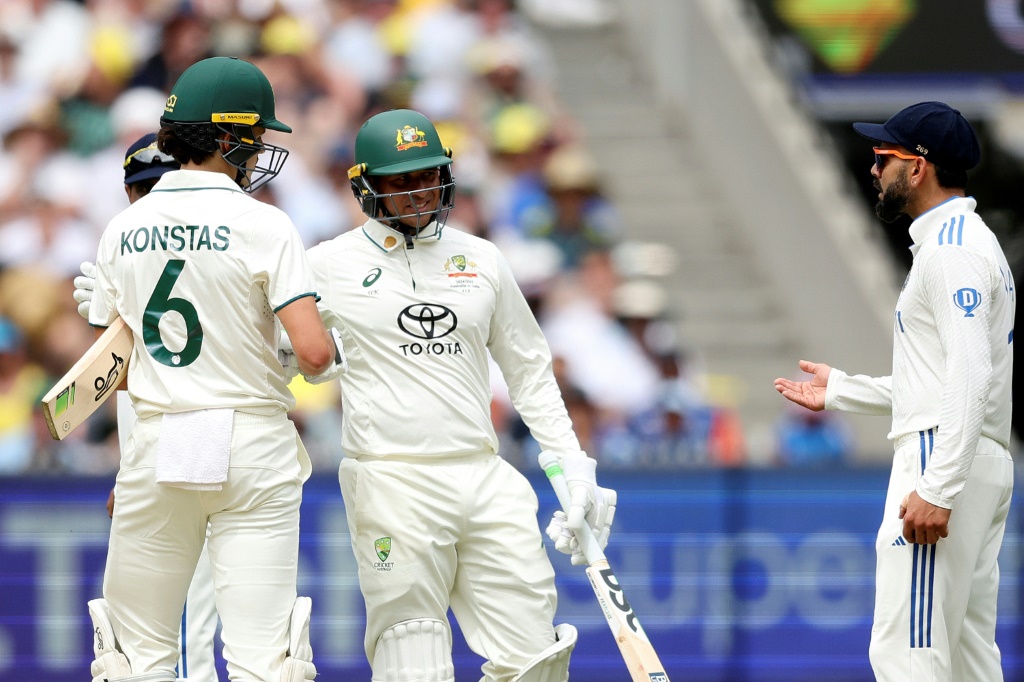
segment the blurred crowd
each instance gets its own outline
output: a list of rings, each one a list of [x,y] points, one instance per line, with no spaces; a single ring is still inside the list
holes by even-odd
[[[347,180],[355,130],[371,114],[393,108],[413,107],[435,121],[443,142],[454,150],[457,197],[449,223],[493,240],[502,248],[548,337],[565,399],[583,447],[607,467],[670,467],[735,466],[744,461],[743,433],[733,408],[709,400],[695,354],[678,342],[666,292],[655,279],[629,276],[622,265],[628,242],[577,124],[559,101],[552,60],[536,26],[598,25],[610,18],[603,0],[1,0],[0,15],[0,474],[31,472],[105,473],[116,469],[118,457],[112,403],[60,445],[51,440],[37,406],[42,393],[89,347],[95,334],[77,314],[71,292],[81,262],[94,260],[98,238],[109,219],[127,205],[121,168],[125,150],[137,137],[156,129],[168,91],[184,68],[214,54],[240,56],[256,63],[274,84],[278,118],[294,128],[292,136],[269,132],[266,139],[292,152],[280,176],[255,196],[288,212],[308,247],[364,222]],[[317,467],[333,468],[340,460],[340,402],[336,386],[310,386],[299,379],[292,385],[300,405],[293,414]],[[493,416],[506,459],[530,467],[537,447],[510,404],[500,373],[494,368]]]

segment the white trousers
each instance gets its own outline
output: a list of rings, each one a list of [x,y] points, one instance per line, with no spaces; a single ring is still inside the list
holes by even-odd
[[[934,545],[909,544],[902,536],[903,522],[899,518],[899,506],[905,495],[916,488],[917,481],[925,470],[938,435],[933,428],[897,445],[882,521],[876,541],[877,558],[875,611],[869,654],[877,682],[1001,682],[1000,652],[995,642],[996,608],[999,580],[998,555],[1003,538],[1013,486],[1013,463],[1007,450],[988,438],[981,439],[965,489],[956,498],[949,522],[949,535]]]
[[[447,624],[447,611],[451,609],[471,649],[487,660],[482,667],[485,680],[508,681],[534,656],[555,642],[552,623],[556,607],[554,571],[545,551],[537,521],[538,500],[528,481],[508,463],[495,455],[479,455],[436,462],[370,458],[342,460],[339,475],[367,616],[365,647],[368,660],[373,661],[377,640],[383,631],[402,620],[431,617]]]
[[[179,634],[179,648],[180,654],[177,665],[179,679],[187,679],[191,682],[219,682],[216,667],[214,640],[217,623],[217,615],[214,598],[212,566],[209,558],[208,547],[205,543],[188,591]],[[126,449],[128,437],[138,420],[127,391],[116,391],[116,400],[119,446],[122,453]]]
[[[177,665],[179,679],[186,679],[190,682],[219,682],[216,667],[214,640],[217,626],[217,614],[215,602],[212,566],[208,551],[208,547],[205,543],[188,591],[179,636],[179,659]]]
[[[286,653],[290,613],[296,598],[299,515],[302,484],[308,474],[308,461],[294,426],[284,414],[264,416],[235,412],[228,480],[221,491],[192,491],[155,483],[155,453],[161,418],[140,420],[125,444],[115,487],[115,511],[111,528],[103,591],[111,614],[114,633],[135,674],[160,671],[173,672],[179,656],[178,637],[184,602],[205,540],[208,544],[216,595],[216,611],[221,615],[224,652],[231,680],[278,682]]]

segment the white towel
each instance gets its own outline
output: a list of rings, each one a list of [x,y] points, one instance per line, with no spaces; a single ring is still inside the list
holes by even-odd
[[[163,414],[157,448],[156,469],[156,482],[165,485],[194,490],[221,490],[227,479],[231,445],[234,409],[222,408]]]

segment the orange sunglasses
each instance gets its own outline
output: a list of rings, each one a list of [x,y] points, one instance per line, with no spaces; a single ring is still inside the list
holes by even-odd
[[[907,154],[896,150],[877,147],[873,147],[875,165],[881,170],[884,165],[884,156],[887,156],[891,155],[903,160],[912,160],[918,158],[924,158],[919,155]]]

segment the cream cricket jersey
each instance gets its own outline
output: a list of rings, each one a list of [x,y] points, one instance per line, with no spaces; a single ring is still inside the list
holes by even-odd
[[[321,298],[320,305],[340,315],[341,332],[350,370],[340,378],[343,403],[343,447],[348,455],[392,455],[432,457],[498,451],[498,440],[491,421],[488,349],[505,376],[513,403],[542,447],[566,453],[580,450],[551,369],[551,354],[541,331],[513,277],[508,263],[494,244],[446,226],[433,237],[414,240],[414,248],[408,250],[400,233],[373,221],[307,251]]]
[[[979,437],[985,436],[1007,447],[1010,437],[1013,324],[1015,308],[1015,289],[1008,263],[995,236],[975,212],[976,200],[958,197],[947,201],[918,217],[911,226],[913,262],[895,310],[893,372],[891,377],[850,376],[834,369],[827,387],[826,408],[881,414],[891,410],[893,423],[890,439],[938,427],[934,450],[918,486],[918,493],[929,502],[949,509],[968,477]]]
[[[275,311],[299,298],[316,294],[311,272],[300,239],[290,219],[282,211],[250,197],[223,173],[180,170],[164,174],[151,192],[111,220],[102,237],[97,256],[97,283],[90,311],[90,324],[107,327],[120,314],[135,334],[135,346],[129,370],[129,391],[139,417],[209,408],[233,408],[249,412],[270,413],[295,406],[276,353]]]

